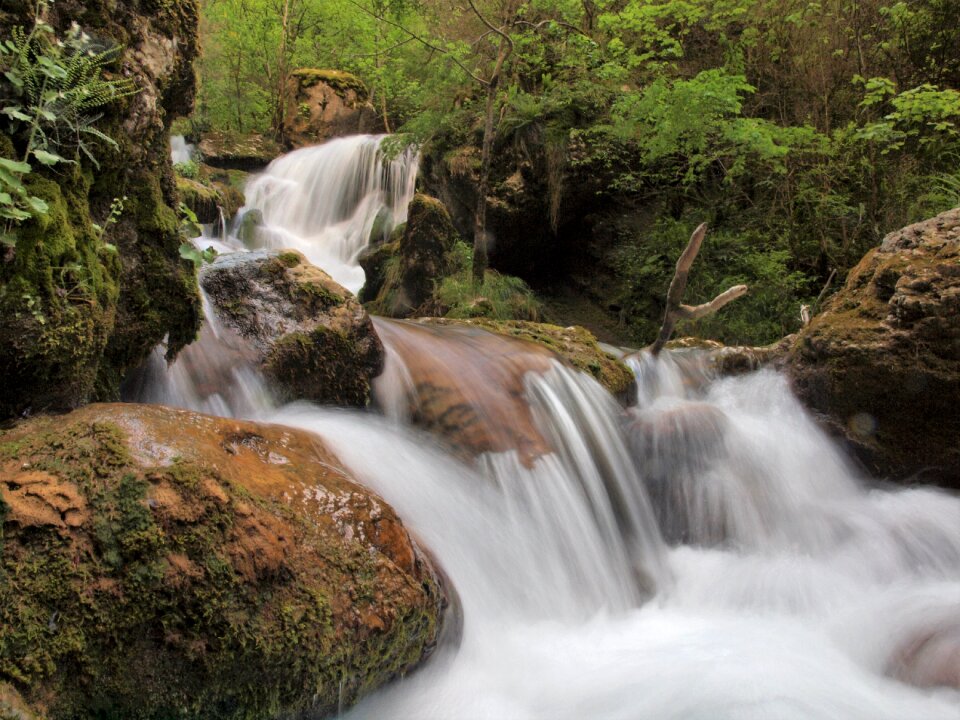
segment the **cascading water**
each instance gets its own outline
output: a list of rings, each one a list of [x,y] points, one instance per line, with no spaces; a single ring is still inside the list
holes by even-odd
[[[187,163],[194,159],[196,152],[195,146],[187,142],[183,135],[176,135],[170,137],[171,153],[171,160],[174,165]]]
[[[460,644],[441,647],[420,671],[369,696],[347,714],[356,718],[495,718],[955,720],[960,716],[960,692],[939,685],[960,685],[960,601],[960,498],[930,488],[871,489],[792,397],[784,379],[770,370],[719,380],[678,356],[634,358],[640,402],[625,413],[591,379],[483,333],[376,321],[390,353],[377,396],[388,417],[297,404],[276,410],[238,344],[213,323],[200,342],[210,362],[192,361],[187,351],[162,377],[145,380],[142,397],[221,414],[243,414],[307,429],[322,435],[353,474],[387,499],[443,567],[461,602],[463,628]],[[432,385],[462,388],[472,421],[500,426],[499,438],[466,465],[437,441],[410,426],[430,398],[421,367],[446,374]],[[300,237],[323,237],[324,229],[351,219],[342,213],[310,217],[315,208],[294,204],[292,187],[285,206]],[[271,212],[279,225],[286,190],[277,189]],[[178,367],[184,370],[172,387],[157,393]],[[233,398],[237,385],[255,388]]]
[[[253,178],[246,188],[247,208],[262,212],[264,225],[258,232],[258,241],[267,247],[298,249],[314,264],[328,272],[338,283],[355,293],[363,286],[364,274],[357,261],[376,226],[386,236],[394,226],[405,222],[407,209],[413,194],[419,159],[416,149],[408,148],[392,159],[385,157],[382,147],[385,136],[358,135],[335,139],[316,147],[303,148],[277,159],[261,174]]]

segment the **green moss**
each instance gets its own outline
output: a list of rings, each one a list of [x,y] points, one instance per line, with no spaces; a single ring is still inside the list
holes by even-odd
[[[301,87],[306,88],[312,87],[321,82],[328,85],[341,94],[353,89],[361,99],[365,99],[368,94],[366,86],[355,76],[347,72],[339,70],[303,68],[292,71],[291,75],[297,78]]]
[[[13,261],[0,265],[0,371],[4,376],[7,389],[0,401],[0,416],[11,416],[27,408],[72,408],[90,397],[102,353],[114,323],[118,291],[119,268],[115,254],[109,251],[92,229],[86,199],[90,178],[75,168],[63,185],[42,177],[28,176],[25,181],[31,193],[47,201],[49,212],[16,228],[17,244]]]
[[[291,252],[281,252],[276,256],[276,260],[285,268],[292,268],[301,264],[302,257],[299,253]]]

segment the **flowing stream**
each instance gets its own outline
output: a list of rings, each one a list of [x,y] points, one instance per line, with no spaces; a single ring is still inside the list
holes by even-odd
[[[883,489],[869,485],[794,399],[783,377],[767,369],[737,378],[713,379],[690,354],[632,359],[640,401],[624,412],[594,381],[532,350],[479,331],[376,320],[388,351],[387,369],[376,385],[378,413],[337,410],[302,403],[277,408],[240,339],[226,332],[209,307],[202,337],[168,368],[159,352],[128,393],[129,398],[287,424],[320,434],[360,480],[386,498],[442,566],[459,599],[463,625],[459,642],[442,645],[423,668],[366,698],[346,714],[352,718],[567,718],[715,720],[958,720],[960,692],[950,687],[960,666],[960,498],[932,488]],[[281,157],[248,187],[249,207],[264,214],[258,244],[295,247],[354,290],[363,282],[355,261],[378,217],[402,222],[416,172],[415,155],[389,161],[376,154],[380,139],[358,136]],[[412,425],[427,402],[423,372],[434,386],[450,387],[487,439],[478,452],[464,454]],[[239,240],[220,239],[222,250],[239,248]]]

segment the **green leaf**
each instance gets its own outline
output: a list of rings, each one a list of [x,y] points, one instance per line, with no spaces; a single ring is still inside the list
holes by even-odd
[[[183,242],[179,248],[179,256],[194,263],[194,265],[198,267],[203,264],[203,258],[200,252],[189,242]]]
[[[2,218],[17,221],[22,221],[30,218],[31,217],[30,213],[26,212],[15,207],[0,207],[0,218]]]
[[[26,122],[31,122],[31,117],[23,112],[21,106],[9,106],[0,110],[4,114],[5,114],[14,119]]]
[[[48,204],[41,198],[34,196],[30,196],[26,198],[27,205],[37,214],[46,214],[49,210]]]
[[[15,235],[8,233],[0,233],[0,244],[8,247],[15,248],[17,239]]]
[[[37,160],[47,166],[52,166],[61,162],[68,163],[72,162],[55,153],[53,153],[43,150],[37,149],[33,151],[33,153]]]
[[[32,169],[29,163],[25,162],[17,161],[6,158],[0,157],[0,167],[4,168],[12,172],[24,174],[29,173]]]

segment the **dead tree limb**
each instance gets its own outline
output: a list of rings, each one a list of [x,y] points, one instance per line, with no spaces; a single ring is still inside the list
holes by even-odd
[[[813,305],[813,312],[815,313],[819,311],[819,307],[826,295],[837,273],[836,267],[831,272],[825,284]]]
[[[677,261],[675,273],[668,290],[664,318],[657,340],[648,348],[653,355],[658,355],[672,335],[676,324],[682,320],[695,320],[716,312],[730,302],[747,293],[748,289],[746,285],[733,286],[709,302],[695,306],[685,305],[681,303],[687,283],[690,270],[698,254],[707,231],[707,226],[705,222],[694,231],[687,246]]]

